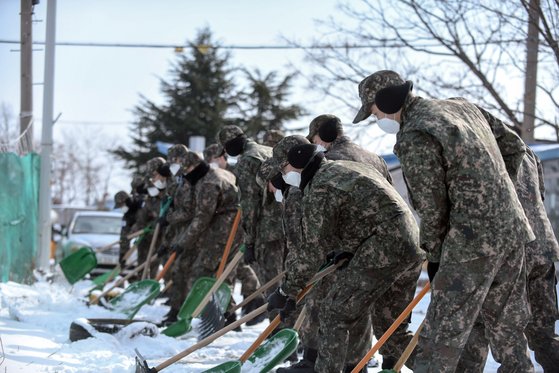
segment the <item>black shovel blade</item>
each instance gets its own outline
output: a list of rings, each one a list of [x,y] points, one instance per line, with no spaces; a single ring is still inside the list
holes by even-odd
[[[201,340],[211,335],[222,328],[225,324],[225,318],[219,301],[214,294],[208,304],[204,308],[200,315],[201,321],[198,328],[196,329],[198,333],[198,340]]]
[[[135,359],[136,363],[136,368],[135,373],[155,373],[158,371],[154,368],[149,368],[146,359],[142,356],[138,350],[139,349],[135,349],[136,355]]]

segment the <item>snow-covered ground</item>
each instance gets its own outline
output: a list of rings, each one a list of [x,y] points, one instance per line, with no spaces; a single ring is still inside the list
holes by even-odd
[[[69,341],[69,328],[72,321],[81,318],[124,318],[124,315],[113,312],[99,306],[87,306],[84,295],[92,283],[84,280],[72,287],[59,278],[53,284],[38,282],[30,286],[10,282],[0,285],[0,372],[135,372],[135,347],[139,350],[151,366],[155,366],[197,342],[193,332],[178,340],[161,334],[151,338],[142,335],[132,338],[126,335],[99,333],[97,337],[81,340],[73,343]],[[243,326],[242,332],[231,332],[220,338],[208,346],[195,352],[165,369],[164,372],[200,372],[224,362],[238,359],[267,325],[267,321],[251,327]],[[135,318],[157,322],[163,318],[168,308],[160,304],[163,299],[158,299],[154,305],[144,305]],[[428,294],[414,310],[412,321],[412,330],[416,329],[423,318],[429,302]],[[485,372],[495,372],[497,368],[495,361],[490,357]],[[369,373],[379,372],[380,368],[369,368]],[[234,296],[238,299],[238,285]],[[536,371],[542,371],[538,365]]]

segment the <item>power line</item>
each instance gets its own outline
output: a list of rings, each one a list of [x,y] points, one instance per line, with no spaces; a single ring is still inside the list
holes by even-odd
[[[214,46],[210,45],[199,45],[198,49],[209,49],[213,48],[233,50],[297,50],[320,49],[360,49],[383,48],[406,48],[410,46],[406,44],[389,41],[384,42],[378,42],[375,44],[338,44],[299,45],[218,45]],[[180,51],[191,46],[189,45],[154,43],[136,43],[80,42],[62,42],[56,42],[57,46],[97,47],[122,48],[137,48],[160,49],[173,49],[176,51]],[[501,40],[489,41],[483,44],[499,44],[524,43],[526,40],[518,39],[511,39],[507,40]],[[427,43],[422,45],[418,44],[413,47],[426,48],[442,47],[440,44],[432,43]],[[0,39],[0,44],[21,44],[19,40]],[[34,41],[33,44],[44,45],[46,42],[38,41]],[[465,46],[474,45],[474,43],[461,43]]]

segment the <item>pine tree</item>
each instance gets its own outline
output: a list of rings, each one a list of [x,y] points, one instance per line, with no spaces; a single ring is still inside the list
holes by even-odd
[[[162,93],[166,99],[165,105],[158,105],[143,96],[134,110],[136,121],[133,125],[133,145],[131,151],[120,147],[113,153],[126,161],[128,166],[138,171],[151,158],[164,155],[158,151],[156,142],[164,142],[174,144],[181,143],[187,145],[190,135],[204,136],[208,144],[214,142],[216,134],[223,125],[231,123],[225,118],[236,102],[231,74],[233,70],[228,66],[229,54],[221,51],[213,42],[211,32],[207,29],[203,29],[193,42],[189,43],[189,53],[180,55],[172,67],[170,73],[171,81],[161,80]]]

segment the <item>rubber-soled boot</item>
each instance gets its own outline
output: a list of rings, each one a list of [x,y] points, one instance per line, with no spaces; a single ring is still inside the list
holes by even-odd
[[[394,368],[395,364],[396,364],[397,360],[395,357],[389,356],[383,356],[382,367],[382,369],[390,369]]]
[[[266,303],[264,298],[262,297],[257,297],[242,308],[241,311],[242,316],[244,316],[255,310],[260,307]],[[258,316],[253,319],[246,322],[246,325],[249,326],[255,325],[263,321],[267,318],[267,313],[265,312]]]
[[[238,320],[235,312],[231,312],[233,313],[227,313],[224,327],[229,325]],[[240,325],[236,328],[232,330],[236,332],[241,332],[242,330]]]
[[[318,355],[318,351],[314,349],[310,348],[305,348],[303,354],[303,359],[287,368],[279,368],[275,371],[278,373],[314,373],[314,365],[316,361]]]

